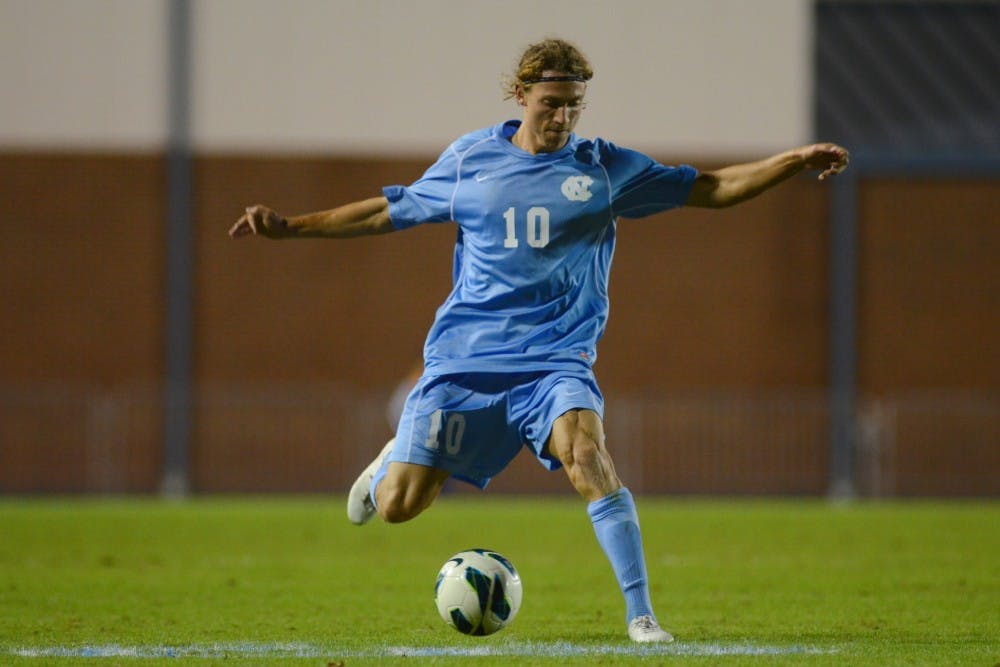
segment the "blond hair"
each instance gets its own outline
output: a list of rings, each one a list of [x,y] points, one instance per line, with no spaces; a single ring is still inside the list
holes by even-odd
[[[531,81],[539,79],[544,71],[556,71],[578,77],[588,82],[593,76],[593,71],[587,59],[577,47],[570,42],[557,38],[547,38],[540,42],[529,45],[521,55],[513,75],[504,76],[502,84],[505,99],[510,99],[516,96],[518,87],[530,88]]]

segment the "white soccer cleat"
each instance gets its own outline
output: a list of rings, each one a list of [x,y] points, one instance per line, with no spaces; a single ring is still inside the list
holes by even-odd
[[[379,454],[364,470],[355,481],[350,490],[347,505],[347,516],[354,525],[362,525],[368,522],[376,513],[376,509],[370,495],[371,485],[374,476],[393,447],[395,439],[391,438]]]
[[[645,643],[661,642],[666,643],[674,641],[674,637],[669,633],[663,630],[652,615],[642,615],[631,620],[628,626],[628,633],[631,640],[636,642]]]

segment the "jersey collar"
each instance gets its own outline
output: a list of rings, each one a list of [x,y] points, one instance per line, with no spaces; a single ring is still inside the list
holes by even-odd
[[[575,133],[571,133],[564,147],[555,152],[532,154],[527,152],[513,144],[511,139],[521,125],[521,120],[509,120],[494,126],[494,135],[501,148],[507,152],[520,158],[542,161],[555,161],[574,153],[578,139]]]

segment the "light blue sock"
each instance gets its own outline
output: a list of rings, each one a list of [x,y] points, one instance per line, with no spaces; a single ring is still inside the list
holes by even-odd
[[[609,495],[588,504],[588,510],[598,541],[609,559],[626,602],[626,622],[640,615],[653,615],[638,518],[633,498],[629,491],[624,487]]]

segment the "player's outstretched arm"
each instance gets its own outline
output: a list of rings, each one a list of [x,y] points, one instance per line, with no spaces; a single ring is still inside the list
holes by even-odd
[[[736,204],[756,196],[792,176],[806,169],[820,170],[819,181],[843,171],[847,166],[850,153],[842,147],[831,143],[818,143],[793,149],[755,162],[728,166],[717,170],[701,172],[696,179],[686,205],[692,206],[718,208]]]
[[[376,197],[340,206],[334,209],[285,218],[266,206],[258,205],[247,207],[245,212],[229,230],[229,235],[234,238],[257,235],[273,239],[296,238],[343,238],[386,233],[396,230],[390,221],[388,200],[384,197]]]

